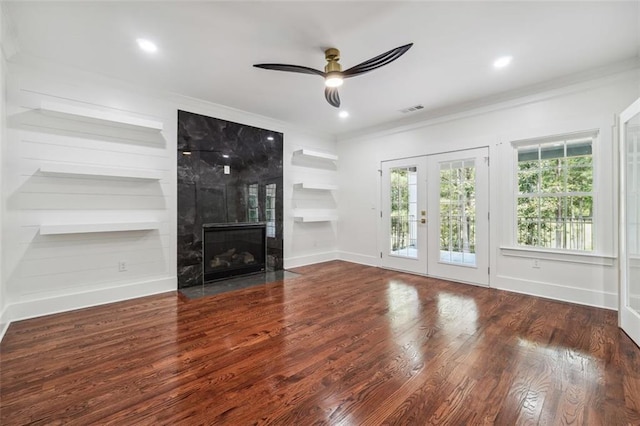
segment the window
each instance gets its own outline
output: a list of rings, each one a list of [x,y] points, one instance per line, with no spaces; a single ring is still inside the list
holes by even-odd
[[[248,211],[248,222],[259,222],[258,192],[258,184],[249,184],[248,187],[248,201],[247,205]]]
[[[276,207],[275,205],[276,201],[276,184],[266,184],[266,205],[265,209],[266,217],[266,233],[267,237],[276,238],[276,225],[275,221],[276,219],[275,215]]]
[[[593,213],[594,207],[592,144],[595,134],[586,137],[558,138],[517,147],[517,241],[518,245],[555,249],[586,251],[594,251]]]

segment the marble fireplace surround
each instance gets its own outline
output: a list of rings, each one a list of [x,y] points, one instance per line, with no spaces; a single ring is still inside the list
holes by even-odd
[[[268,130],[184,111],[178,111],[177,158],[177,183],[178,213],[177,234],[178,238],[177,261],[178,289],[203,284],[203,225],[216,223],[267,222],[271,224],[267,239],[267,269],[274,271],[283,270],[283,134]],[[274,202],[267,207],[267,191],[275,193]],[[267,220],[267,213],[276,215],[271,221]]]

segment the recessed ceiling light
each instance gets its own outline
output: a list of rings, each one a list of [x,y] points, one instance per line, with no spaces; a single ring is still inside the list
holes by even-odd
[[[158,49],[156,45],[152,42],[146,39],[139,38],[136,40],[139,47],[144,51],[150,53],[155,53]]]
[[[274,140],[274,137],[273,136],[269,136],[268,135],[267,140],[272,141]]]
[[[505,67],[509,65],[511,62],[513,58],[512,56],[504,56],[495,60],[493,64],[494,68],[500,69]]]
[[[348,112],[343,110],[339,112],[339,117],[341,118],[345,118],[349,117],[349,113]]]

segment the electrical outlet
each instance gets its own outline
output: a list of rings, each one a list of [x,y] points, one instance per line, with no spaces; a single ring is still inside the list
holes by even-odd
[[[537,269],[541,268],[540,267],[539,259],[533,259],[533,262],[532,267]]]
[[[124,261],[119,261],[118,264],[118,271],[121,272],[127,271],[127,263]]]

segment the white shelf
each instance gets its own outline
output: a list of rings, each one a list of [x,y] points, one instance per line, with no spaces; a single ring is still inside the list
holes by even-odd
[[[327,160],[332,161],[338,161],[338,156],[333,154],[307,149],[302,149],[300,150],[294,151],[293,156],[302,156],[317,159]]]
[[[294,184],[294,188],[301,189],[324,190],[330,191],[337,190],[337,186],[336,185],[332,185],[319,183],[313,183],[301,182],[303,183],[298,183]]]
[[[160,180],[163,173],[155,170],[134,169],[111,167],[95,166],[76,164],[44,163],[39,167],[39,172],[43,174],[65,176],[85,176],[108,177],[130,179],[153,180]]]
[[[121,112],[114,112],[67,104],[47,101],[42,101],[40,105],[40,110],[46,113],[65,116],[68,118],[79,119],[85,121],[98,122],[111,125],[132,127],[145,130],[154,131],[163,131],[163,123],[160,121],[142,118],[134,116]]]
[[[295,222],[303,223],[320,222],[327,222],[336,221],[338,220],[337,216],[332,215],[324,216],[312,216],[308,215],[306,216],[298,216],[294,217]]]
[[[159,222],[116,222],[112,223],[95,223],[73,224],[46,224],[40,225],[40,235],[56,235],[65,234],[88,233],[111,232],[136,231],[145,230],[155,230],[159,229]]]

